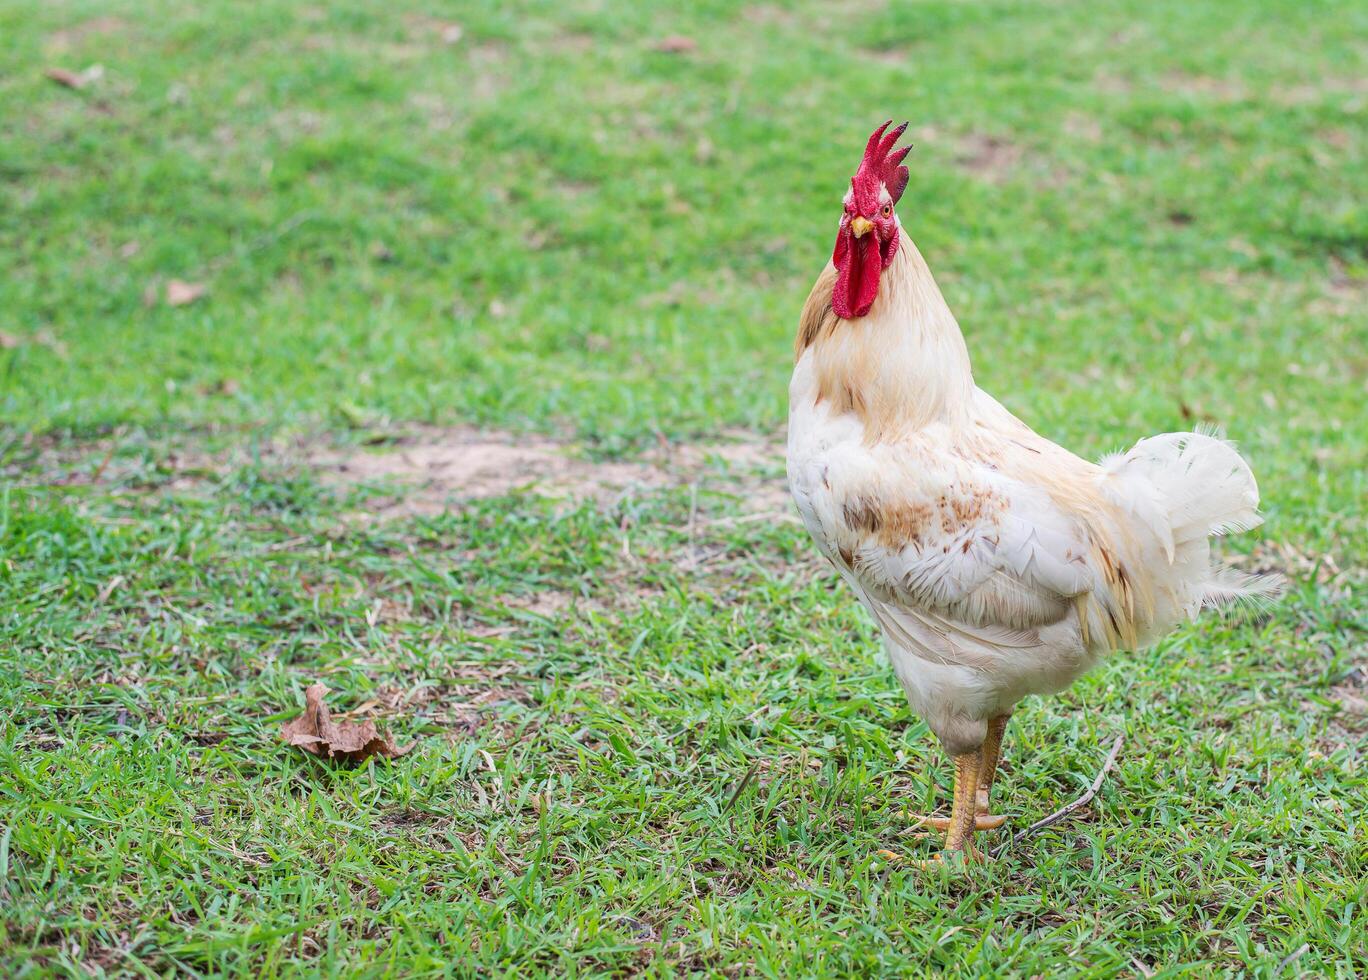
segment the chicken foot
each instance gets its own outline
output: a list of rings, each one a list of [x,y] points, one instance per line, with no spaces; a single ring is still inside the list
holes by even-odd
[[[942,853],[929,860],[917,862],[923,866],[933,866],[943,862],[952,855],[961,854],[966,863],[976,862],[980,858],[973,846],[972,839],[978,823],[977,804],[977,793],[983,761],[982,749],[954,756],[955,773],[952,812],[948,822],[947,835]]]
[[[981,860],[972,843],[973,834],[979,829],[981,816],[977,812],[977,795],[983,760],[981,748],[953,757],[955,768],[952,814],[949,818],[925,818],[929,826],[943,823],[948,832],[942,852],[930,859],[911,862],[920,867],[938,866],[957,853],[967,864]],[[905,860],[903,856],[895,852],[881,849],[876,853],[887,860],[897,862]]]
[[[980,750],[980,764],[975,797],[975,830],[987,830],[999,828],[1006,822],[1003,815],[990,815],[990,795],[1000,761],[1004,734],[1010,714],[1004,714],[989,720],[987,736]],[[917,825],[944,831],[951,829],[954,817],[917,816]]]

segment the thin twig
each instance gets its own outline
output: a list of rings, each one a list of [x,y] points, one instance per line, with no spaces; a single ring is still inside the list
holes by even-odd
[[[89,482],[93,485],[100,481],[106,469],[110,463],[118,445],[116,440],[111,446],[94,473],[90,478]]]
[[[1114,741],[1106,759],[1091,786],[1086,792],[1076,799],[1053,813],[1015,834],[991,852],[991,857],[996,858],[1018,842],[1044,829],[1061,821],[1077,810],[1091,802],[1098,792],[1108,772],[1112,767],[1124,741],[1124,735],[1118,735]]]
[[[1278,968],[1279,972],[1285,969],[1310,950],[1310,944],[1306,943],[1282,960]]]

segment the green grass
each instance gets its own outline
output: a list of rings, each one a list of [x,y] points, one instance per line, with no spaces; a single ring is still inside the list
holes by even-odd
[[[1365,601],[1368,330],[1368,8],[1351,3],[855,3],[693,4],[687,12],[627,3],[314,4],[0,3],[0,895],[0,971],[7,975],[152,973],[974,975],[1360,975],[1368,971]],[[910,714],[868,622],[790,521],[743,520],[746,493],[781,471],[704,466],[682,485],[566,507],[518,493],[430,514],[360,517],[404,489],[329,481],[279,446],[369,443],[422,422],[559,433],[589,459],[629,459],[657,443],[779,430],[797,310],[830,248],[842,188],[870,128],[890,115],[913,120],[913,181],[899,210],[964,324],[980,384],[1048,435],[1091,457],[1150,433],[1217,421],[1251,457],[1267,502],[1267,528],[1229,543],[1243,564],[1282,566],[1293,588],[1267,618],[1201,621],[1146,654],[1118,656],[1063,696],[1024,703],[1010,730],[1001,801],[1020,827],[1086,788],[1116,734],[1126,736],[1118,766],[1086,813],[961,876],[886,866],[878,848],[924,853],[902,813],[944,804],[949,772],[923,724]],[[414,753],[349,771],[320,763],[275,741],[312,679],[326,679],[338,710],[371,702]],[[158,299],[171,278],[208,285],[202,300],[175,308]],[[104,69],[79,91],[55,85],[45,68]],[[695,39],[695,51],[657,51],[670,34]]]

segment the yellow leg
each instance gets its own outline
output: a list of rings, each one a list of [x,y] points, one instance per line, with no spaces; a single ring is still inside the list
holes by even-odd
[[[981,751],[973,751],[954,757],[955,775],[951,822],[947,835],[944,850],[951,853],[962,853],[967,861],[977,858],[971,842],[976,822],[976,792],[979,782],[982,760]]]
[[[987,816],[990,811],[990,796],[1001,757],[1003,738],[1010,714],[1004,714],[989,720],[987,736],[981,750],[982,765],[980,770],[976,800],[976,811],[983,816]],[[990,826],[1000,826],[1004,818],[991,818],[997,821]]]
[[[990,814],[989,798],[1000,760],[1004,733],[1011,714],[1005,714],[989,720],[986,738],[980,750],[981,761],[975,797],[976,811],[975,830],[995,829],[1005,824],[1005,816]],[[916,825],[946,831],[952,827],[953,817],[918,816]]]
[[[926,864],[943,860],[945,854],[961,853],[967,861],[977,860],[977,855],[971,842],[974,831],[995,829],[1003,825],[1006,817],[990,814],[990,796],[1000,762],[1004,735],[1010,716],[1010,712],[989,720],[985,739],[979,749],[954,757],[955,775],[952,811],[950,817],[917,816],[917,825],[946,831],[944,853]],[[901,855],[884,850],[878,853],[889,860],[902,860]]]
[[[979,816],[976,812],[976,796],[982,765],[982,750],[975,750],[954,757],[955,774],[953,799],[951,816],[945,822],[947,833],[943,852],[930,860],[915,862],[923,867],[942,863],[948,855],[960,854],[966,862],[975,862],[979,857],[972,844],[972,837],[978,826]],[[882,850],[878,854],[888,860],[899,861],[903,858],[894,852]]]

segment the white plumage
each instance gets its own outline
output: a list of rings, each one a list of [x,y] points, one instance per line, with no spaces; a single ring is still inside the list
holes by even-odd
[[[867,316],[844,320],[831,313],[832,267],[819,279],[805,309],[790,392],[788,466],[791,491],[811,536],[877,621],[910,704],[955,755],[983,744],[989,720],[1009,713],[1022,696],[1059,691],[1109,651],[1149,644],[1204,606],[1270,591],[1275,583],[1234,575],[1211,560],[1209,537],[1258,525],[1258,491],[1250,468],[1230,444],[1207,433],[1175,433],[1143,439],[1129,451],[1092,465],[1039,436],[974,385],[962,335],[920,254],[904,234]]]
[[[1258,525],[1258,492],[1251,470],[1231,445],[1209,433],[1176,433],[1144,439],[1125,453],[1092,465],[1036,434],[975,385],[962,334],[921,255],[904,233],[894,209],[910,177],[898,141],[908,124],[890,130],[891,120],[872,133],[842,206],[833,258],[807,297],[795,346],[796,364],[790,388],[788,467],[792,494],[812,538],[874,617],[910,704],[955,758],[955,789],[951,817],[923,819],[948,831],[944,851],[973,859],[972,834],[1002,823],[989,809],[1007,719],[1021,697],[1060,690],[1109,651],[1146,645],[1204,607],[1270,593],[1277,583],[1234,574],[1212,561],[1209,537]]]

